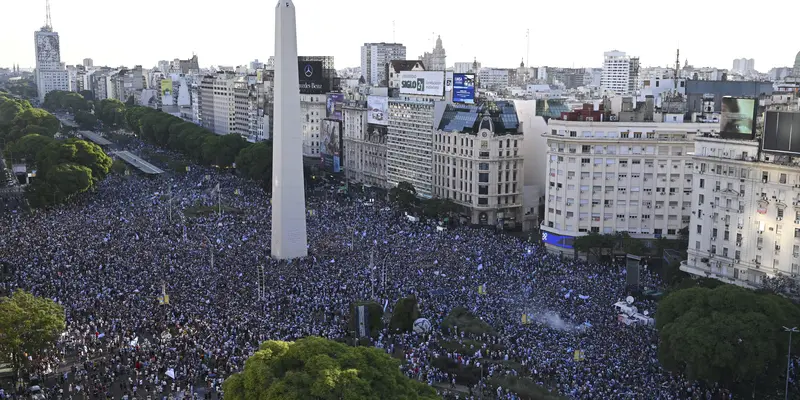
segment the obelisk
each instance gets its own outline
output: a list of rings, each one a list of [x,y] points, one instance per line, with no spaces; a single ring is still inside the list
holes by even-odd
[[[302,153],[302,142],[297,43],[295,6],[291,0],[280,0],[276,6],[275,25],[275,68],[273,162],[271,254],[274,259],[290,259],[307,256],[306,213]]]

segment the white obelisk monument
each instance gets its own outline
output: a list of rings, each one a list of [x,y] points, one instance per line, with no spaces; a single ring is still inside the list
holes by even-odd
[[[295,7],[292,0],[280,0],[276,6],[275,25],[275,71],[273,161],[271,254],[274,259],[290,259],[307,256],[306,214],[302,154],[302,136],[301,129],[296,18]]]

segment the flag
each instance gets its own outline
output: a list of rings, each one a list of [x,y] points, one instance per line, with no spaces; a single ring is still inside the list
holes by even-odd
[[[478,288],[478,294],[483,295],[487,294],[486,293],[486,291],[485,284],[483,285],[479,285]]]
[[[583,350],[575,350],[574,353],[573,358],[576,362],[585,360],[585,354]]]
[[[235,189],[234,194],[236,195],[240,195],[240,193],[239,189]]]
[[[527,315],[526,314],[522,314],[521,319],[521,323],[524,325],[530,324],[530,320],[529,320]]]

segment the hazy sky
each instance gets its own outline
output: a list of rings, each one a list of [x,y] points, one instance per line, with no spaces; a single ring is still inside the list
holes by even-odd
[[[396,27],[394,39],[406,45],[409,60],[432,48],[434,34],[441,35],[449,66],[458,61],[472,61],[474,56],[486,67],[516,67],[526,56],[526,29],[530,29],[530,64],[536,66],[602,66],[603,51],[617,49],[639,57],[643,66],[674,64],[676,47],[681,46],[681,64],[687,57],[691,65],[731,68],[733,58],[754,58],[756,69],[763,72],[774,66],[791,66],[800,47],[795,24],[779,16],[800,14],[800,0],[763,0],[756,3],[727,3],[720,1],[677,0],[653,3],[630,0],[604,2],[577,0],[567,2],[515,0],[406,0],[387,2],[368,0],[293,0],[297,9],[299,55],[334,55],[337,68],[360,65],[360,46],[365,42],[393,41],[392,20]],[[201,66],[220,65],[243,65],[255,59],[265,60],[274,52],[274,0],[184,1],[156,0],[119,1],[97,0],[51,0],[53,28],[60,34],[62,60],[68,64],[80,63],[83,58],[93,58],[95,65],[153,67],[158,61],[189,57],[197,52]],[[0,67],[18,63],[24,68],[35,65],[33,33],[43,25],[45,18],[45,0],[0,0],[0,9],[5,16],[0,24]]]

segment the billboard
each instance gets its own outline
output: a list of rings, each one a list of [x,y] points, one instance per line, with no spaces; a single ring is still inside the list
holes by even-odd
[[[327,95],[326,111],[326,115],[328,119],[329,118],[341,121],[342,119],[342,107],[344,103],[344,94],[338,93],[331,93]]]
[[[321,152],[323,163],[331,168],[334,173],[337,173],[341,171],[341,152],[342,146],[341,125],[341,121],[326,118],[322,121],[321,144]]]
[[[755,135],[755,126],[758,103],[758,99],[752,98],[740,98],[727,96],[722,98],[720,121],[721,126],[720,131],[720,137],[735,139],[753,139]]]
[[[388,97],[382,96],[368,96],[368,123],[377,125],[388,126]]]
[[[173,98],[173,83],[171,79],[165,79],[161,81],[161,104],[166,105],[171,105],[174,103]]]
[[[471,104],[475,103],[475,74],[453,74],[453,102],[460,103]]]
[[[444,79],[445,75],[444,71],[402,71],[400,74],[400,94],[417,95],[443,96],[445,84]]]
[[[453,84],[454,74],[452,71],[446,71],[445,74],[445,92],[451,92],[453,88]]]
[[[298,63],[299,85],[301,94],[322,94],[324,89],[323,65],[321,61],[300,61]]]
[[[574,237],[558,235],[550,232],[542,232],[542,242],[548,244],[567,249],[573,249]]]
[[[767,111],[765,114],[764,129],[762,140],[762,150],[766,152],[785,154],[796,156],[800,156],[800,112],[778,111]]]

